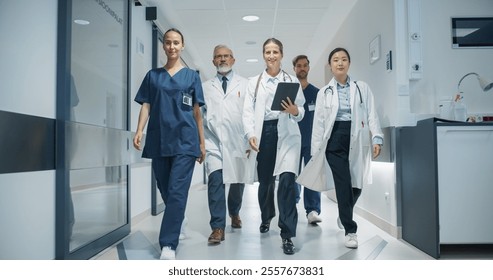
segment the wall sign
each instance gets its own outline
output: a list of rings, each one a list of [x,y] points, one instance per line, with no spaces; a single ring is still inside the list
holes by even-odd
[[[370,42],[369,47],[369,60],[370,64],[371,64],[375,63],[379,58],[380,60],[380,35],[378,35]]]

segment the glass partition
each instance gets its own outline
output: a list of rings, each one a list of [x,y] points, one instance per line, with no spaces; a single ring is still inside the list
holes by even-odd
[[[79,125],[69,146],[72,150],[70,162],[70,190],[73,206],[73,225],[70,243],[70,251],[77,249],[128,223],[127,216],[127,167],[118,150],[111,149],[120,142],[117,134],[112,139],[107,137],[97,137],[98,134],[108,135],[105,129],[127,130],[127,124],[127,8],[127,0],[79,0],[72,3],[71,70],[72,85],[71,90],[71,122],[87,124],[89,126]],[[93,145],[83,145],[95,138],[100,140]],[[87,164],[77,165],[86,156],[90,160]],[[99,148],[106,148],[98,152]]]
[[[71,96],[75,99],[72,103],[73,109],[72,121],[112,128],[127,129],[126,117],[127,111],[127,45],[127,1],[123,0],[74,0],[72,5],[71,70],[73,84]]]
[[[130,162],[129,144],[131,145],[131,134],[128,130],[128,52],[129,0],[70,0],[66,2],[59,0],[59,8],[66,18],[61,17],[68,25],[65,34],[59,34],[59,40],[66,40],[66,46],[60,45],[59,56],[66,56],[66,73],[61,76],[70,80],[64,88],[70,93],[63,97],[63,90],[58,92],[57,110],[65,112],[63,114],[57,113],[57,119],[64,122],[58,129],[57,141],[64,141],[58,147],[63,155],[64,161],[57,164],[57,187],[61,194],[57,195],[57,205],[63,196],[63,231],[57,222],[57,233],[63,232],[64,237],[63,250],[57,249],[57,258],[87,258],[109,246],[129,232],[128,166]],[[60,211],[57,206],[57,216]]]

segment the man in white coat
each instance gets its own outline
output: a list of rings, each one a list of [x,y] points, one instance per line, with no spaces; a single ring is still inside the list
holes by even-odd
[[[239,214],[242,202],[245,179],[248,174],[246,166],[247,160],[247,140],[243,132],[242,115],[247,80],[233,72],[232,67],[235,61],[232,50],[224,45],[219,45],[214,48],[212,63],[217,67],[217,75],[202,84],[205,101],[203,112],[206,157],[205,164],[208,177],[208,197],[209,209],[211,217],[210,222],[212,232],[208,239],[208,244],[218,244],[224,240],[224,231],[226,223],[226,201],[225,194],[226,184],[229,184],[228,203],[228,211],[231,218],[231,227],[236,228],[241,228],[242,224]]]

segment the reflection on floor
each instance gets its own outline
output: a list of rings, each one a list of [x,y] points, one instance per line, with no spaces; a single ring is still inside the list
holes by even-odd
[[[211,232],[209,225],[209,215],[206,186],[200,185],[191,187],[186,214],[188,222],[186,228],[186,238],[180,242],[177,252],[177,260],[297,260],[434,260],[431,257],[402,240],[396,239],[361,217],[355,215],[355,219],[358,224],[358,233],[359,249],[348,249],[343,244],[344,232],[338,228],[336,223],[337,213],[337,205],[332,201],[322,194],[322,210],[321,217],[323,221],[318,226],[308,225],[302,201],[298,204],[298,222],[297,235],[293,240],[296,247],[296,254],[288,256],[282,253],[280,231],[277,225],[277,218],[273,219],[270,232],[263,234],[259,233],[260,215],[257,199],[257,185],[246,186],[245,190],[242,209],[240,213],[244,226],[240,229],[232,229],[229,217],[227,221],[225,240],[221,244],[213,246],[208,245],[207,239]],[[150,216],[137,224],[132,225],[132,233],[126,238],[113,247],[106,250],[93,258],[97,260],[116,260],[120,259],[137,260],[159,259],[160,251],[157,240],[162,214],[155,216]]]

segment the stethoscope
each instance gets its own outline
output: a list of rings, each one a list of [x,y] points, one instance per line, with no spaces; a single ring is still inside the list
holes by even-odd
[[[263,71],[259,76],[256,85],[254,95],[253,102],[255,106],[257,94],[260,82],[262,78],[263,74]],[[291,76],[284,71],[285,70],[281,70],[283,75],[283,82],[285,82],[287,81],[286,77],[289,78],[289,82],[292,82],[292,80]]]
[[[328,86],[324,91],[324,107],[327,108],[331,108],[333,104],[333,99],[334,95],[333,86]],[[360,106],[364,105],[363,104],[361,91],[356,81],[354,81],[355,84],[357,88],[358,94],[359,92],[360,102]],[[330,101],[329,103],[327,102],[328,98],[329,95],[330,97]],[[328,92],[328,90],[330,92],[330,96]]]
[[[286,77],[290,78],[289,79],[289,82],[292,82],[292,79],[290,75],[288,74],[283,70],[281,70],[283,74],[283,82],[286,82]]]

